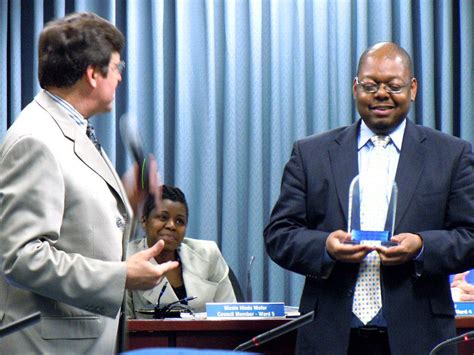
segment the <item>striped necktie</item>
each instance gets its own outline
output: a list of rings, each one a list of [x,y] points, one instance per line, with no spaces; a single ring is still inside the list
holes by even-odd
[[[95,134],[95,131],[93,126],[88,122],[87,125],[86,133],[88,137],[92,142],[98,151],[101,152],[101,146]]]

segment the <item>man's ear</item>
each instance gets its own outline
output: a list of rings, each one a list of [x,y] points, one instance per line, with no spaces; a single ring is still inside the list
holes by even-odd
[[[410,98],[412,102],[414,102],[416,97],[417,91],[417,82],[416,78],[412,78],[411,80],[410,89]]]
[[[354,77],[353,82],[352,89],[353,99],[356,99],[357,93],[357,83],[355,78]]]
[[[90,65],[86,68],[85,78],[87,82],[91,87],[96,88],[97,86],[97,77],[99,74],[97,68],[97,67]]]

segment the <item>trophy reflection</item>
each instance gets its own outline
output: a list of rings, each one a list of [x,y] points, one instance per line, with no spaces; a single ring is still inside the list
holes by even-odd
[[[396,244],[390,241],[393,235],[398,191],[395,181],[391,181],[388,177],[381,179],[371,179],[366,175],[358,175],[351,181],[349,192],[349,203],[348,232],[352,234],[352,239],[351,243],[358,244],[364,241],[378,241],[385,246],[392,246]]]

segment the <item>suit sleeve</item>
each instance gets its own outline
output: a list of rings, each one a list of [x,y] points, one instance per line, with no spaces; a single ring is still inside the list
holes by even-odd
[[[289,161],[285,167],[282,179],[280,195],[273,209],[269,222],[264,231],[264,237],[267,251],[272,260],[284,268],[314,278],[326,278],[328,271],[324,262],[325,244],[329,233],[324,231],[309,229],[307,210],[308,201],[307,180],[307,174],[299,146],[296,141]]]
[[[105,261],[58,249],[57,245],[61,238],[68,238],[78,244],[82,242],[81,235],[61,235],[65,202],[65,188],[62,170],[55,157],[45,144],[31,137],[23,137],[12,144],[1,157],[0,192],[1,203],[0,220],[0,245],[1,265],[5,278],[13,285],[61,302],[99,314],[115,317],[120,307],[124,293],[126,266],[121,262]],[[78,216],[76,223],[83,223]]]
[[[458,149],[459,153],[450,155],[454,162],[449,186],[444,187],[448,190],[444,208],[445,216],[442,229],[425,230],[418,233],[423,237],[424,245],[423,265],[422,272],[429,274],[451,274],[465,271],[474,267],[474,157],[470,143],[463,142],[462,149]],[[433,193],[430,197],[435,198],[437,194]],[[440,206],[433,206],[430,208],[437,208]]]

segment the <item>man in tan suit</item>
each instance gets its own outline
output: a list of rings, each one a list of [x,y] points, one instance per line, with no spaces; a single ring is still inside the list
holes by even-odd
[[[41,34],[39,44],[39,81],[43,89],[21,113],[9,130],[0,150],[0,327],[37,311],[41,311],[41,321],[35,325],[0,339],[1,353],[114,353],[121,304],[126,289],[152,289],[167,271],[178,266],[176,262],[152,266],[149,260],[161,252],[163,242],[124,260],[124,246],[129,239],[132,211],[126,195],[135,206],[144,193],[132,188],[126,191],[104,151],[89,139],[88,119],[95,114],[111,110],[116,88],[120,81],[123,64],[120,59],[120,52],[124,44],[124,37],[112,24],[93,14],[74,14],[48,24]],[[156,175],[150,179],[156,182]]]

